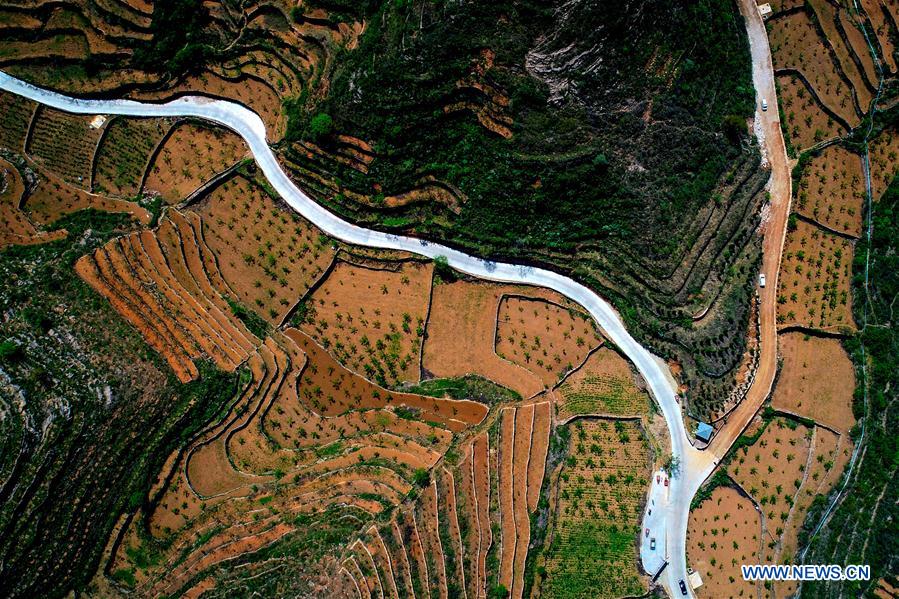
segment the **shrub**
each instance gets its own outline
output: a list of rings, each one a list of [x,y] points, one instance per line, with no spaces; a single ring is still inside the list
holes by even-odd
[[[332,117],[326,113],[319,113],[312,117],[309,123],[308,130],[308,136],[314,141],[319,141],[332,133],[334,126]]]

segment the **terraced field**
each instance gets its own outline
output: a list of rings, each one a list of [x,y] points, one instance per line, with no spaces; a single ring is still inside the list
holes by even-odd
[[[641,534],[640,523],[645,495],[645,481],[650,472],[651,458],[642,428],[634,421],[580,420],[568,426],[566,434],[570,441],[562,467],[553,476],[552,500],[556,505],[540,561],[543,573],[535,587],[541,597],[581,597],[597,593],[603,596],[632,596],[647,592],[647,580],[633,567],[634,537]]]

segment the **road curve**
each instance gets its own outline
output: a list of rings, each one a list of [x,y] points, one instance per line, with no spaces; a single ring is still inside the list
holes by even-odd
[[[540,286],[552,289],[580,304],[588,311],[605,333],[631,360],[646,382],[663,413],[670,434],[672,454],[679,459],[685,472],[706,472],[706,458],[689,443],[670,376],[664,363],[653,356],[630,335],[613,307],[588,288],[558,273],[535,267],[490,261],[425,240],[365,229],[344,221],[312,200],[291,181],[267,143],[265,125],[256,113],[234,102],[203,97],[183,97],[164,103],[147,103],[130,100],[103,100],[74,98],[40,88],[0,71],[0,89],[62,111],[79,114],[109,114],[139,117],[196,117],[223,125],[242,137],[271,185],[289,206],[329,235],[351,244],[376,248],[406,251],[430,258],[444,256],[453,268],[476,277],[496,281]],[[662,582],[673,597],[679,579],[686,579],[685,539],[690,500],[705,476],[697,482],[683,477],[672,479],[669,494],[674,498],[664,519],[667,531],[669,564]]]

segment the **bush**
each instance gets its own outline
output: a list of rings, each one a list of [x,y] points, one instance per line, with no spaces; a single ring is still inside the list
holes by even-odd
[[[448,282],[453,282],[456,278],[455,272],[449,264],[447,257],[442,255],[434,258],[434,270],[441,280]]]
[[[0,360],[7,362],[15,362],[19,361],[24,357],[24,353],[21,347],[14,341],[10,340],[0,342]]]
[[[425,488],[430,482],[430,475],[428,470],[424,468],[419,468],[414,471],[413,477],[413,482],[420,487]]]
[[[332,133],[334,126],[331,116],[326,113],[319,113],[312,117],[309,123],[308,132],[308,136],[314,141],[319,141]]]

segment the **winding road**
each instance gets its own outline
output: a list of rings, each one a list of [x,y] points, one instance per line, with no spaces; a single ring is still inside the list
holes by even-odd
[[[315,202],[291,181],[266,141],[266,126],[255,112],[234,102],[197,96],[182,97],[165,103],[148,103],[129,100],[103,100],[74,98],[39,88],[0,71],[0,89],[66,112],[81,114],[109,114],[139,117],[196,117],[223,125],[241,136],[247,144],[257,164],[272,186],[288,205],[327,234],[348,243],[368,247],[404,251],[431,258],[443,255],[453,268],[473,276],[494,281],[542,286],[555,290],[583,306],[611,340],[628,356],[643,377],[662,412],[670,434],[672,455],[680,461],[682,474],[670,480],[670,487],[659,489],[654,475],[649,499],[658,503],[656,512],[644,522],[658,528],[659,553],[648,555],[648,541],[642,543],[641,552],[647,571],[657,572],[662,562],[668,564],[660,580],[672,597],[680,597],[679,581],[688,579],[685,547],[690,504],[693,496],[766,397],[773,381],[774,369],[765,366],[767,358],[776,366],[776,334],[773,321],[776,276],[783,240],[786,217],[784,212],[782,224],[770,221],[765,237],[765,268],[772,283],[763,295],[762,327],[763,331],[762,365],[750,392],[753,402],[719,433],[710,451],[699,451],[691,445],[684,426],[674,381],[664,362],[651,354],[630,335],[613,307],[584,285],[553,271],[534,267],[490,261],[426,240],[370,230],[348,223]],[[783,173],[786,172],[786,202],[789,203],[789,174],[784,151],[782,164],[778,160],[783,144],[777,117],[774,78],[767,38],[753,0],[741,0],[753,57],[753,80],[760,96],[768,99],[773,111],[756,114],[768,141],[780,139],[780,147],[774,152],[768,151],[773,185],[779,185],[776,196],[783,198]],[[769,255],[768,239],[777,238]],[[782,212],[772,201],[773,213]],[[773,345],[766,331],[774,336]]]

